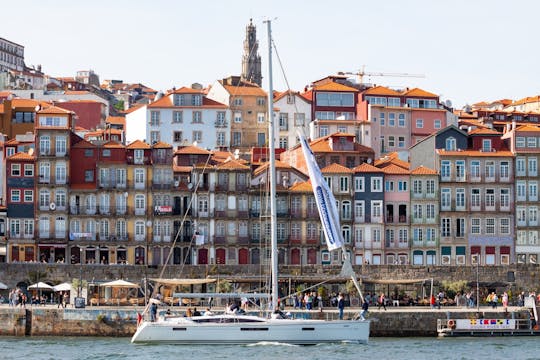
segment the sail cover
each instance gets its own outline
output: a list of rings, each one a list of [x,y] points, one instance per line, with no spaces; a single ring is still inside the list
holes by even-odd
[[[344,242],[340,227],[339,217],[335,199],[324,178],[316,162],[315,157],[304,135],[298,133],[305,158],[317,205],[328,249],[331,251],[342,247]]]

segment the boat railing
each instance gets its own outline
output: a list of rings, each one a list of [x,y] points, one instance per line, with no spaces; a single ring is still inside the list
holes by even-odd
[[[493,328],[488,328],[484,329],[480,328],[468,329],[461,329],[456,327],[457,319],[437,319],[437,332],[440,333],[448,332],[458,330],[466,331],[469,330],[473,330],[477,332],[480,331],[493,331]],[[515,328],[510,330],[528,330],[533,329],[533,325],[531,319],[514,319],[515,323]],[[487,320],[485,319],[478,319],[481,320]]]

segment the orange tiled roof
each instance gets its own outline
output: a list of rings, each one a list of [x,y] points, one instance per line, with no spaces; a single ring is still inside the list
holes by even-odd
[[[9,160],[35,160],[35,155],[31,155],[25,152],[18,152],[8,157]]]
[[[501,135],[503,134],[495,130],[488,128],[478,128],[469,132],[469,135]]]
[[[204,155],[208,155],[212,153],[209,151],[196,146],[190,145],[182,147],[175,151],[175,154],[183,154]]]
[[[190,173],[192,170],[192,166],[185,166],[173,165],[173,172],[178,173]]]
[[[414,88],[407,91],[404,91],[403,95],[407,96],[422,97],[438,97],[438,95],[428,92],[419,88]]]
[[[290,165],[286,163],[276,159],[275,164],[276,169],[293,169]],[[265,171],[269,166],[269,162],[265,162],[254,170],[254,175],[257,175]]]
[[[389,164],[393,164],[401,167],[405,169],[409,169],[411,165],[407,162],[400,159],[399,160],[398,153],[396,152],[392,152],[379,159],[375,161],[374,165],[381,168]]]
[[[353,169],[354,172],[363,172],[361,173],[368,172],[374,172],[379,173],[383,172],[381,169],[374,166],[370,164],[366,163],[362,163],[362,164],[358,166]]]
[[[314,90],[317,91],[334,91],[353,92],[358,92],[359,90],[355,88],[344,85],[339,83],[333,82],[329,82],[321,85],[314,86]]]
[[[59,107],[54,106],[51,106],[44,108],[36,113],[41,114],[68,114],[73,113],[72,111],[64,109]]]
[[[336,174],[348,173],[352,173],[352,170],[342,165],[335,163],[333,163],[321,169],[322,174],[326,173],[331,174],[331,173]]]
[[[173,146],[169,144],[162,141],[160,141],[151,146],[153,147],[151,148],[158,149],[169,149],[173,147]]]
[[[129,114],[141,108],[142,107],[146,106],[146,104],[143,104],[139,103],[132,106],[123,112],[126,114]]]
[[[363,94],[368,95],[376,95],[391,96],[395,96],[397,97],[402,95],[398,92],[387,87],[381,86],[377,86],[369,89],[363,92]]]
[[[391,165],[386,166],[382,169],[385,174],[392,175],[405,175],[410,174],[410,171],[403,168],[394,164],[389,164]]]
[[[297,182],[290,187],[289,190],[289,191],[296,192],[312,192],[313,190],[311,182],[309,180],[307,181],[301,182]]]
[[[94,144],[90,142],[83,139],[83,140],[80,141],[72,146],[72,148],[94,148],[98,147]]]
[[[124,148],[124,145],[121,144],[115,141],[109,141],[102,146],[105,148]]]
[[[150,145],[140,140],[136,140],[131,143],[127,145],[126,149],[149,149],[151,148]]]
[[[250,170],[250,167],[243,164],[235,160],[229,160],[218,166],[217,169],[222,170]]]
[[[510,104],[511,105],[518,105],[523,104],[536,102],[540,102],[540,96],[534,96],[530,97],[526,97],[518,100]]]
[[[125,126],[126,122],[125,121],[125,117],[119,116],[108,116],[106,120],[106,123],[115,124],[117,124]]]
[[[264,90],[257,86],[241,86],[223,85],[226,90],[230,95],[235,96],[256,96],[265,97],[268,95],[267,94]]]
[[[275,93],[274,98],[274,102],[276,102],[284,97],[288,95],[297,96],[309,103],[313,102],[312,101],[311,98],[309,98],[298,92],[296,91],[288,90],[280,93],[278,92]]]
[[[527,124],[528,125],[523,125],[516,128],[516,132],[536,132],[540,131],[540,126]]]
[[[421,166],[420,166],[413,170],[411,172],[412,175],[436,175],[438,174],[437,171],[423,166],[422,164]]]

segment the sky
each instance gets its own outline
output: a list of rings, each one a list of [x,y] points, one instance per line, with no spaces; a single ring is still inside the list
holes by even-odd
[[[273,88],[279,91],[288,89],[285,77],[292,90],[301,90],[312,82],[338,72],[405,73],[424,77],[364,76],[364,82],[396,88],[418,87],[438,95],[442,101],[450,100],[455,108],[481,101],[493,101],[505,98],[516,100],[540,94],[538,87],[540,76],[538,34],[540,2],[532,0],[456,0],[448,1],[426,0],[388,0],[384,1],[346,0],[323,1],[315,0],[272,0],[264,2],[256,0],[210,0],[206,1],[164,0],[143,1],[139,0],[26,0],[3,3],[0,25],[0,36],[25,47],[25,62],[27,66],[40,64],[44,73],[57,77],[75,76],[75,71],[93,69],[102,80],[117,79],[129,83],[141,83],[154,89],[164,91],[173,87],[189,86],[193,83],[210,85],[219,79],[240,74],[245,28],[251,18],[256,26],[263,67],[263,87],[268,90],[268,49],[266,20],[271,19],[272,34],[280,62],[274,54]]]

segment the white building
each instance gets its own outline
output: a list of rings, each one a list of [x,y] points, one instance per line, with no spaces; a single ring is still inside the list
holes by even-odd
[[[298,144],[298,140],[297,131],[307,136],[309,135],[309,125],[311,121],[311,100],[303,96],[299,92],[289,91],[277,94],[274,98],[274,108],[277,109],[275,113],[276,121],[278,124],[278,134],[276,147],[287,149]]]
[[[231,114],[228,106],[214,100],[207,98],[204,89],[198,84],[194,84],[191,88],[183,87],[167,94],[146,106],[146,138],[148,143],[152,144],[161,141],[176,146],[191,144],[196,142],[198,147],[209,149],[228,148],[230,143],[230,132]]]

